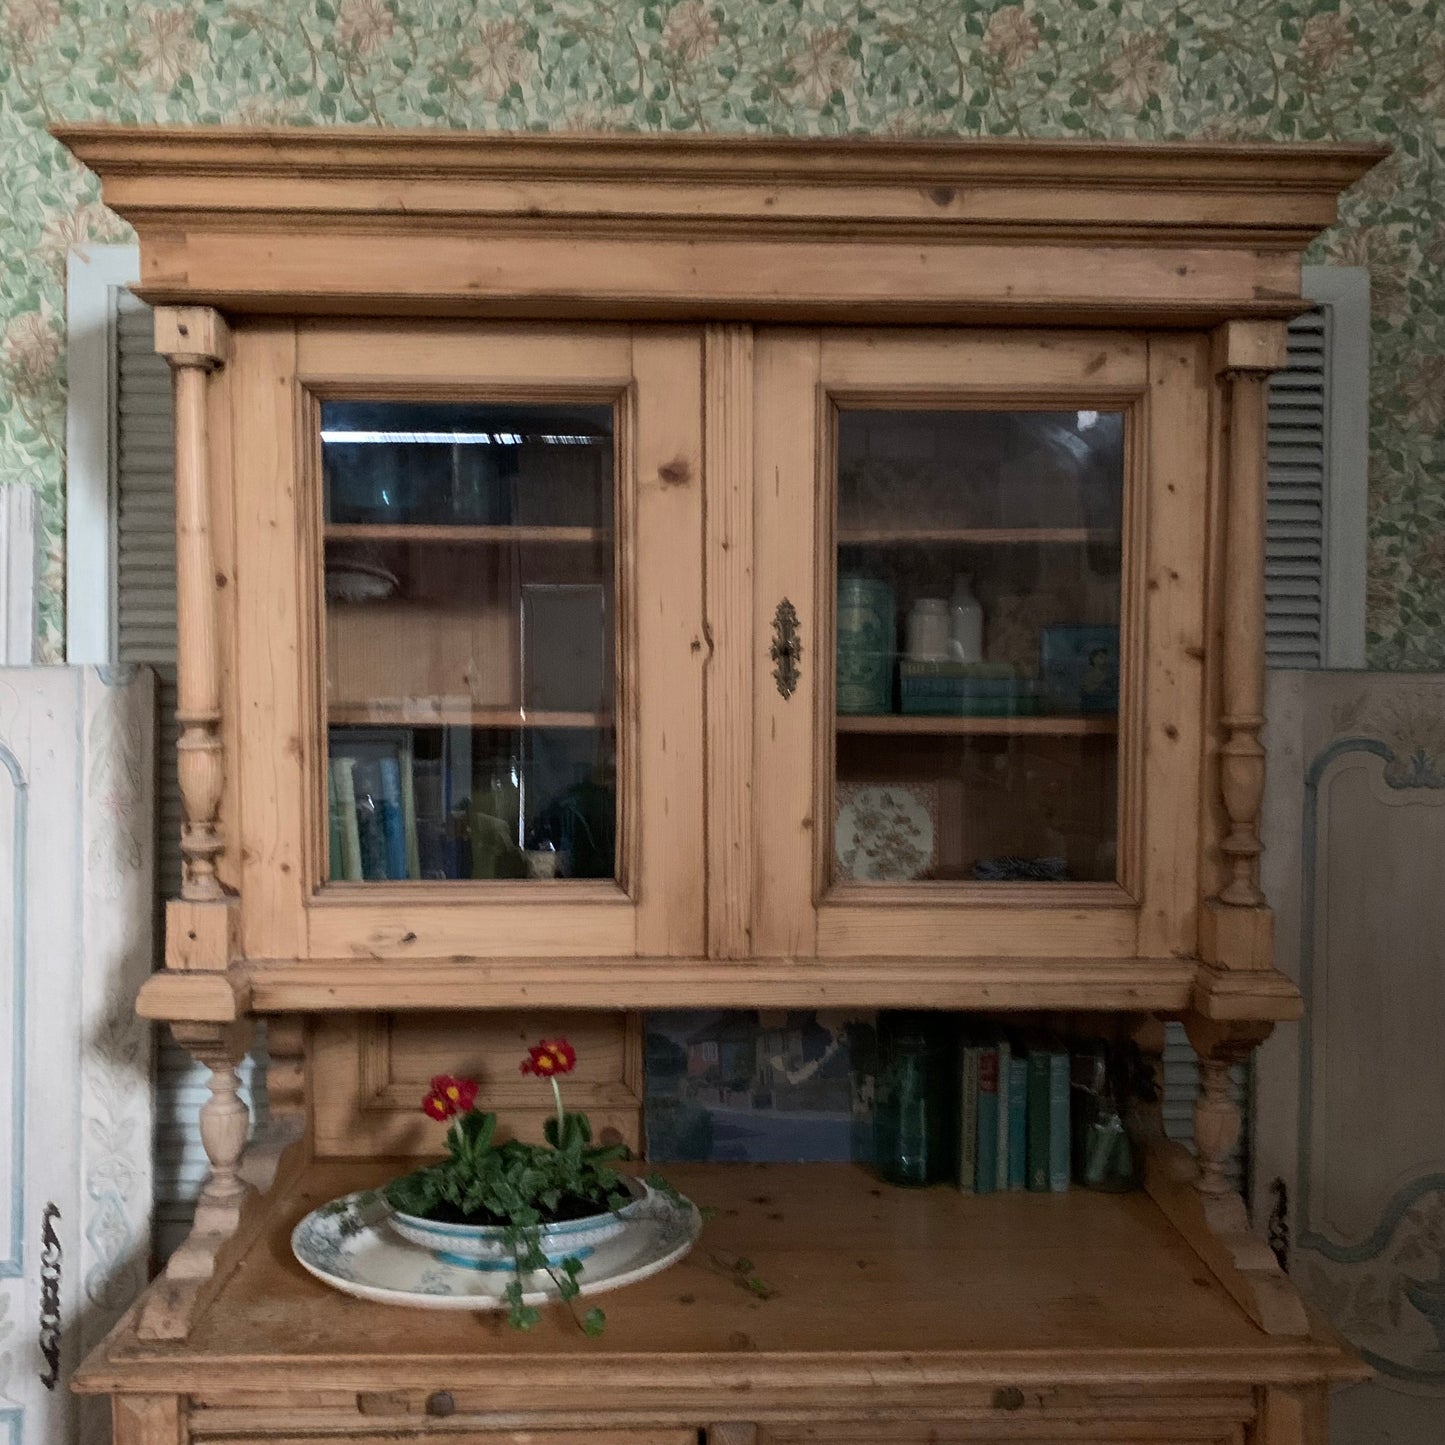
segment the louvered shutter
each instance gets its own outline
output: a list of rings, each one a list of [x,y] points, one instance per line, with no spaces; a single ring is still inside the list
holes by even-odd
[[[117,661],[148,664],[158,676],[156,938],[162,940],[164,899],[177,895],[181,878],[180,835],[182,812],[177,776],[175,527],[171,380],[168,365],[154,351],[151,310],[123,291],[116,298],[113,421],[115,471],[114,560]],[[157,1043],[154,1159],[155,1253],[163,1259],[185,1238],[193,1213],[194,1201],[208,1166],[197,1129],[198,1112],[209,1096],[205,1072],[162,1029]],[[264,1115],[264,1055],[258,1072],[255,1054],[242,1068],[243,1097],[254,1101],[253,1115]]]
[[[1271,667],[1316,668],[1326,665],[1330,444],[1328,366],[1331,348],[1332,311],[1322,305],[1288,323],[1288,368],[1274,375],[1269,392],[1266,558],[1266,656]]]

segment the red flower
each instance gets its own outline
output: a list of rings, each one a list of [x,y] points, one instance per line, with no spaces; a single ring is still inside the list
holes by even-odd
[[[438,1075],[431,1080],[430,1091],[425,1097],[422,1104],[423,1111],[435,1120],[446,1120],[460,1113],[469,1112],[473,1107],[479,1086],[475,1080],[458,1078],[447,1075]]]
[[[572,1072],[576,1064],[576,1051],[565,1038],[551,1041],[543,1040],[529,1050],[528,1056],[520,1065],[520,1073],[549,1078]]]

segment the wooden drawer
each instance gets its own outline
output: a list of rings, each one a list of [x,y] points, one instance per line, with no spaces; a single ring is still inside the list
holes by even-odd
[[[324,1445],[328,1442],[342,1442],[346,1445],[406,1445],[410,1442],[434,1442],[438,1445],[699,1445],[700,1431],[692,1429],[535,1430],[498,1431],[469,1429],[451,1430],[440,1424],[433,1427],[422,1426],[416,1433],[387,1430],[363,1433],[327,1431],[323,1433],[253,1433],[208,1437],[220,1445]]]
[[[1244,1445],[1244,1426],[1236,1425],[1220,1433],[1219,1426],[1203,1422],[1197,1429],[1186,1422],[1164,1434],[1160,1428],[1125,1422],[1105,1424],[1061,1421],[1042,1428],[1037,1422],[978,1420],[929,1424],[913,1423],[896,1427],[870,1426],[846,1432],[822,1424],[805,1435],[769,1432],[759,1436],[758,1445]]]
[[[754,1434],[748,1427],[725,1426],[711,1431],[708,1445],[976,1445],[1132,1445],[1244,1445],[1246,1427],[1255,1415],[1250,1391],[1231,1390],[1195,1395],[1110,1388],[1004,1386],[980,1391],[977,1405],[962,1404],[943,1411],[888,1410],[868,1419],[811,1420],[807,1422],[765,1425]]]

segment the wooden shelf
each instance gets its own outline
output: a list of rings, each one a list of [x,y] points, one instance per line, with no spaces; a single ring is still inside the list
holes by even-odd
[[[1118,730],[1117,717],[1110,715],[1088,716],[934,716],[893,714],[881,715],[837,715],[838,733],[927,736],[934,735],[1023,735],[1070,736],[1115,734]]]
[[[1064,528],[844,528],[837,535],[838,546],[869,545],[914,545],[940,543],[962,543],[988,545],[1019,544],[1081,544],[1097,542],[1120,542],[1120,532],[1115,529]]]
[[[611,715],[603,712],[526,710],[506,707],[471,707],[429,703],[423,699],[332,704],[328,709],[328,723],[332,726],[458,726],[481,728],[561,729],[596,729],[611,725]]]
[[[441,544],[553,544],[590,545],[606,541],[612,536],[609,528],[584,526],[420,524],[344,524],[330,523],[323,528],[326,542],[375,542]]]

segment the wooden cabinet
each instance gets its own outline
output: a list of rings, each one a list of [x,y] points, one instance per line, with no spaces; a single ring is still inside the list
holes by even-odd
[[[114,1394],[119,1439],[133,1445],[326,1438],[744,1445],[974,1440],[1323,1445],[1325,1389],[1359,1367],[1305,1310],[1248,1223],[1224,1170],[1239,1125],[1227,1073],[1300,999],[1272,962],[1270,914],[1259,885],[1265,391],[1299,300],[1299,254],[1379,152],[1359,147],[722,140],[68,126],[57,130],[140,234],[143,283],[176,384],[183,890],[167,911],[167,964],[139,1001],[213,1070],[201,1128],[213,1165],[190,1240],[84,1371],[82,1388]],[[403,1115],[431,1072],[474,1066],[512,1128],[536,1132],[542,1114],[495,1065],[520,1035],[564,1021],[591,1061],[576,1101],[631,1143],[642,1144],[642,1009],[687,1006],[1067,1010],[1156,1048],[1163,1018],[1183,1018],[1202,1060],[1196,1158],[1153,1141],[1144,1194],[1049,1198],[887,1190],[856,1170],[698,1166],[677,1182],[720,1212],[690,1259],[619,1294],[600,1345],[548,1318],[533,1336],[509,1337],[487,1318],[392,1311],[327,1292],[290,1260],[288,1231],[316,1203],[389,1176],[427,1142]],[[268,1018],[273,1126],[249,1146],[233,1073],[257,1017]],[[766,1302],[736,1288],[724,1260],[751,1258],[782,1286]]]

